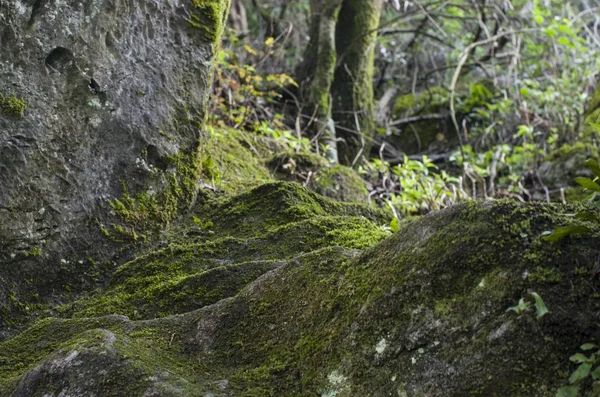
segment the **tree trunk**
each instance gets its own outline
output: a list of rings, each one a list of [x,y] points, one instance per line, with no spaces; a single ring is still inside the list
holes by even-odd
[[[381,9],[382,0],[311,0],[311,15],[310,40],[305,52],[303,61],[296,70],[296,78],[299,84],[304,116],[309,117],[313,136],[318,136],[320,143],[326,144],[328,149],[326,156],[333,162],[354,165],[361,156],[368,154],[374,130],[373,85],[374,50]]]
[[[337,46],[338,61],[331,90],[333,101],[333,117],[336,123],[337,148],[340,162],[347,165],[354,165],[361,155],[368,155],[374,131],[373,110],[373,82],[374,52],[381,10],[382,0],[344,0],[338,18],[335,41]]]
[[[231,27],[241,35],[244,37],[249,33],[248,23],[246,9],[244,5],[243,0],[233,0],[231,6],[229,17],[229,22]]]
[[[298,69],[297,74],[301,88],[303,103],[307,104],[304,114],[311,117],[312,134],[321,137],[320,141],[327,147],[326,156],[331,162],[338,163],[335,130],[331,116],[331,101],[330,90],[333,80],[337,57],[335,45],[336,22],[343,0],[311,0],[311,18],[310,35],[311,39],[305,53],[304,60]]]

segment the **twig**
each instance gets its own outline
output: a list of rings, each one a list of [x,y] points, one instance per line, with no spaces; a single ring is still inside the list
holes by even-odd
[[[392,121],[388,126],[395,126],[415,123],[416,122],[431,120],[438,120],[445,119],[450,115],[446,114],[438,113],[440,114],[431,114],[419,116],[414,116],[397,120]]]

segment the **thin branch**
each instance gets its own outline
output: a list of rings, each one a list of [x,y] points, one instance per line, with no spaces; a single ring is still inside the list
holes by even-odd
[[[461,147],[462,149],[462,138],[460,135],[460,127],[457,120],[455,108],[456,88],[462,69],[468,59],[470,54],[474,48],[484,45],[492,43],[505,36],[512,36],[521,33],[537,31],[542,30],[539,28],[527,28],[519,30],[504,32],[491,37],[487,39],[472,43],[464,49],[452,78],[450,88],[450,107],[451,117],[459,139]]]
[[[441,113],[439,114],[430,114],[419,116],[414,116],[397,120],[392,121],[388,126],[395,126],[415,123],[416,122],[431,120],[440,120],[445,119],[450,115]]]

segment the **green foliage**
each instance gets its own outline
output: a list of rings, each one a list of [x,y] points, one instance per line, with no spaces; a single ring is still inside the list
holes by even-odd
[[[283,146],[283,150],[289,152],[302,152],[309,153],[312,148],[309,138],[299,136],[286,129],[273,129],[266,121],[261,121],[260,123],[254,126],[254,131],[258,134],[270,137]]]
[[[460,188],[461,180],[450,176],[445,170],[440,170],[427,156],[423,156],[421,160],[413,160],[405,156],[401,164],[392,166],[387,162],[379,159],[375,159],[359,167],[359,172],[370,182],[378,187],[375,191],[376,195],[371,195],[376,199],[394,208],[396,212],[405,215],[426,213],[447,207],[469,196]]]
[[[571,374],[568,381],[569,385],[561,387],[557,392],[556,397],[577,397],[583,383],[588,379],[596,383],[600,380],[600,350],[596,344],[588,343],[580,346],[581,352],[574,354],[568,359],[575,364],[577,364],[577,367]]]
[[[212,99],[209,104],[208,112],[211,124],[218,127],[243,127],[249,130],[265,128],[262,124],[267,123],[271,128],[284,129],[283,116],[271,109],[281,98],[279,90],[287,86],[293,86],[297,85],[291,77],[284,73],[259,73],[256,68],[257,63],[267,61],[271,53],[275,42],[271,39],[266,40],[261,49],[257,50],[239,41],[236,35],[232,34],[229,38],[230,45],[228,49],[224,49],[218,54]],[[241,61],[248,57],[247,63],[241,63]]]
[[[524,298],[521,298],[516,306],[509,307],[506,311],[512,311],[518,314],[522,314],[529,310],[530,304],[530,303],[525,301]]]
[[[548,231],[543,233],[542,239],[546,241],[555,243],[569,236],[578,235],[586,235],[591,233],[594,226],[600,225],[600,219],[596,211],[592,210],[587,210],[576,213],[573,217],[578,224],[563,226],[555,228],[552,232]],[[585,162],[585,166],[595,175],[594,179],[580,177],[576,179],[577,183],[584,188],[592,192],[588,197],[586,201],[593,204],[596,209],[600,207],[600,203],[597,199],[600,191],[600,186],[597,182],[600,178],[600,166],[594,159],[589,159]]]
[[[536,318],[541,318],[546,314],[550,313],[545,304],[541,296],[534,292],[530,292],[534,299],[534,304],[536,311]],[[528,312],[531,306],[531,303],[524,300],[524,298],[521,298],[516,306],[509,307],[506,311],[512,311],[520,315]]]

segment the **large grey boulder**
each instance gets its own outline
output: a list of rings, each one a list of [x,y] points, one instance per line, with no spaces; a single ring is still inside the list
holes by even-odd
[[[204,104],[210,81],[210,65],[228,8],[228,0],[0,0],[0,332],[5,324],[7,311],[28,311],[27,296],[44,298],[65,287],[75,290],[98,275],[97,260],[109,258],[113,250],[98,225],[108,211],[107,200],[121,195],[124,182],[131,193],[154,186],[158,189],[171,169],[168,157],[195,148],[200,133],[196,122],[202,119]]]

